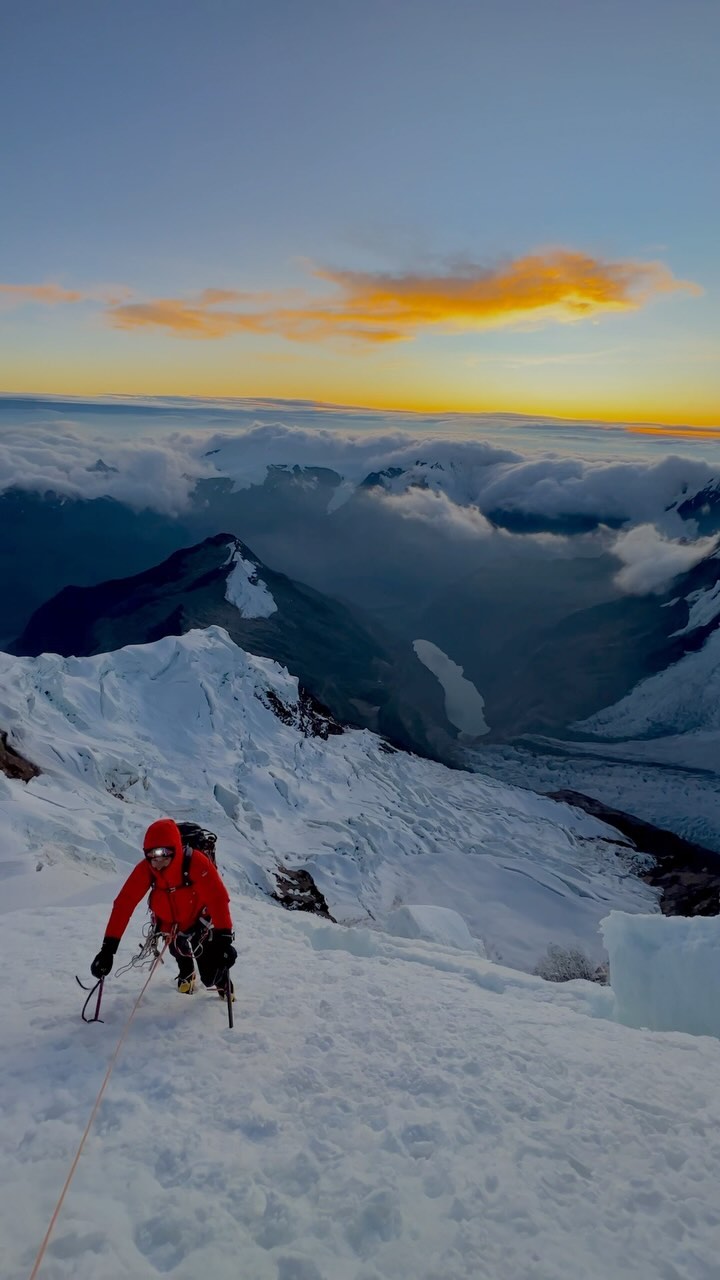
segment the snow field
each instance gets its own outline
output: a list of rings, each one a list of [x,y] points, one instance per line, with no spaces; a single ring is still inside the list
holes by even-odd
[[[166,814],[196,820],[217,832],[220,865],[231,889],[253,894],[275,889],[272,873],[278,864],[307,867],[340,922],[382,924],[397,907],[419,902],[458,911],[495,959],[531,970],[551,942],[583,947],[596,962],[604,958],[598,925],[609,909],[656,910],[657,894],[638,879],[614,831],[581,812],[525,791],[402,753],[387,754],[373,733],[354,731],[326,740],[305,738],[293,724],[282,724],[268,704],[269,689],[290,709],[297,703],[297,682],[275,663],[244,654],[219,627],[91,658],[65,659],[52,655],[23,660],[0,654],[0,723],[16,735],[16,746],[45,771],[27,784],[0,779],[0,826],[15,854],[3,864],[5,904],[59,901],[61,873],[92,877],[98,884],[135,863],[148,822]]]
[[[181,998],[173,988],[171,966],[157,972],[128,1034],[40,1271],[40,1280],[198,1280],[501,1280],[607,1280],[612,1277],[706,1280],[717,1276],[720,1237],[719,1043],[714,1040],[633,1031],[599,1017],[609,993],[584,982],[561,988],[456,951],[324,924],[252,900],[234,900],[238,937],[236,1028],[227,1029],[225,1006],[207,992]],[[143,979],[137,972],[107,982],[103,1025],[84,1026],[73,972],[85,973],[106,919],[104,907],[15,912],[4,918],[5,966],[0,1006],[4,1037],[3,1123],[0,1133],[0,1237],[3,1242],[3,1280],[26,1280],[117,1040]],[[142,921],[137,913],[117,960],[132,954]],[[385,952],[367,955],[373,939]]]
[[[539,736],[521,747],[491,746],[467,752],[468,766],[511,785],[528,786],[542,793],[566,789],[578,791],[707,847],[720,852],[720,810],[718,776],[713,767],[720,758],[718,733],[702,732],[634,741],[608,742],[571,742]]]
[[[0,998],[4,1069],[0,1134],[1,1280],[26,1280],[143,975],[133,972],[108,981],[101,1026],[83,1026],[74,973],[87,974],[119,882],[138,858],[143,830],[160,813],[193,818],[218,831],[222,871],[232,891],[239,947],[234,1031],[227,1029],[225,1006],[208,992],[178,996],[170,963],[156,974],[129,1031],[40,1271],[39,1280],[198,1280],[491,1280],[719,1279],[718,1040],[634,1031],[613,1022],[615,995],[592,983],[548,984],[525,973],[550,941],[601,951],[597,925],[611,907],[653,911],[657,902],[601,823],[536,795],[400,753],[387,754],[369,732],[310,740],[272,713],[268,689],[292,709],[298,686],[277,664],[248,656],[218,628],[90,659],[0,657],[1,723],[44,772],[27,784],[0,777],[0,810],[4,977]],[[345,927],[282,911],[261,898],[278,863],[308,867]],[[144,919],[138,911],[121,946],[118,966],[134,953]],[[506,969],[482,957],[483,943],[518,967]]]

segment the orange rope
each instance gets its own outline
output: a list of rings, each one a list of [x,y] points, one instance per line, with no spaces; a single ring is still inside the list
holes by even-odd
[[[78,1164],[82,1152],[119,1053],[136,1012],[153,975],[170,943],[171,938],[167,937],[163,949],[155,959],[145,983],[138,996],[126,1022],[108,1066],[102,1083],[73,1161],[67,1176],[28,1280],[34,1280],[37,1276],[52,1233],[60,1213],[66,1195]]]

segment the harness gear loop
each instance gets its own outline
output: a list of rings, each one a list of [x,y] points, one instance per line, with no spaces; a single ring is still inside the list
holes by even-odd
[[[153,918],[145,926],[143,930],[144,941],[139,946],[138,952],[124,965],[115,970],[115,976],[121,976],[134,968],[143,968],[149,965],[162,954],[160,945],[164,940],[164,935]]]

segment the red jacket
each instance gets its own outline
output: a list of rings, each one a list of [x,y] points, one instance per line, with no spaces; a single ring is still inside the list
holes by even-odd
[[[189,864],[189,886],[183,887],[183,857],[181,836],[175,821],[162,819],[150,824],[143,843],[144,850],[160,847],[172,847],[175,852],[172,861],[164,871],[154,871],[146,858],[133,869],[116,897],[105,933],[105,937],[121,938],[136,907],[150,890],[149,907],[163,931],[168,932],[175,924],[181,932],[190,929],[204,911],[209,915],[216,929],[233,930],[228,893],[215,866],[202,852],[193,849]]]

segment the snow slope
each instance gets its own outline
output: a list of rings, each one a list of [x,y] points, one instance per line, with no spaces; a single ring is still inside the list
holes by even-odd
[[[638,684],[626,697],[578,725],[579,730],[608,739],[649,739],[646,749],[651,758],[657,748],[657,739],[674,739],[676,744],[671,757],[679,764],[690,762],[684,753],[685,745],[691,751],[694,738],[700,734],[706,743],[710,735],[716,740],[720,737],[720,629],[710,634],[701,648],[684,656],[680,661]],[[706,757],[707,767],[720,771],[720,758],[716,752],[708,751]]]
[[[238,549],[230,553],[230,562],[233,566],[227,581],[226,598],[237,607],[243,617],[248,618],[268,617],[277,610],[277,606],[265,583],[259,578],[256,566],[244,559]]]
[[[239,944],[235,1030],[228,1030],[223,1003],[205,993],[180,998],[166,968],[155,975],[128,1034],[40,1270],[39,1280],[198,1280],[536,1280],[710,1280],[718,1274],[720,1150],[719,1041],[636,1031],[606,1020],[612,994],[590,983],[559,987],[441,947],[345,929],[236,897]],[[82,1025],[73,972],[83,972],[104,923],[104,908],[68,907],[14,913],[4,918],[4,982],[0,990],[3,1049],[3,1124],[0,1130],[0,1230],[3,1280],[26,1280],[114,1048],[142,981],[137,971],[107,982],[103,1025]]]
[[[517,746],[494,745],[467,753],[468,765],[505,783],[530,787],[542,793],[573,789],[720,853],[720,790],[715,764],[718,753],[718,735],[710,732],[642,741],[596,742],[567,741],[545,737],[529,737]]]
[[[717,628],[709,634],[702,645],[653,675],[639,681],[627,695],[573,726],[573,737],[561,738],[528,734],[512,745],[496,744],[466,753],[469,765],[511,784],[518,783],[549,792],[564,789],[575,789],[715,850],[720,848],[720,632]],[[718,586],[689,595],[689,621],[678,636],[714,622],[716,615]]]
[[[276,889],[272,872],[281,864],[308,868],[337,920],[382,925],[389,912],[402,905],[433,905],[457,910],[495,959],[531,970],[550,942],[583,946],[596,961],[604,957],[597,924],[611,907],[637,912],[656,909],[656,893],[634,876],[635,859],[616,844],[617,833],[579,811],[485,778],[391,750],[368,731],[352,731],[326,739],[305,737],[297,725],[298,683],[275,663],[246,654],[218,627],[94,657],[65,659],[47,654],[31,659],[0,654],[0,727],[10,731],[16,747],[44,771],[27,785],[0,777],[1,872],[4,884],[3,907],[62,901],[94,883],[100,891],[136,862],[147,823],[164,813],[201,822],[219,834],[219,856],[231,888],[256,895]],[[273,699],[287,709],[297,723],[283,723],[273,709]]]
[[[611,905],[653,909],[654,897],[621,863],[606,828],[581,813],[486,779],[385,749],[369,732],[306,738],[298,727],[296,682],[272,662],[248,656],[216,628],[92,658],[0,658],[0,725],[44,772],[26,784],[0,776],[3,973],[0,995],[3,1054],[0,1201],[3,1280],[27,1280],[120,1036],[126,1036],[37,1275],[46,1280],[361,1280],[712,1280],[720,1247],[719,1040],[637,1031],[616,1023],[613,991],[588,983],[553,984],[487,960],[474,937],[526,964],[546,940],[595,941],[599,916]],[[83,1025],[74,973],[87,977],[120,875],[136,860],[143,828],[160,811],[196,818],[217,830],[237,932],[235,1028],[227,1028],[225,1006],[213,994],[177,995],[172,964],[159,968],[128,1028],[144,973],[114,972],[106,985],[102,1025]],[[277,860],[309,866],[343,925],[283,910],[263,898]],[[139,910],[121,944],[116,971],[135,954],[144,917]],[[392,930],[444,933],[450,945],[391,935],[379,927],[385,919]],[[474,936],[465,939],[461,924],[438,907],[460,911]]]

